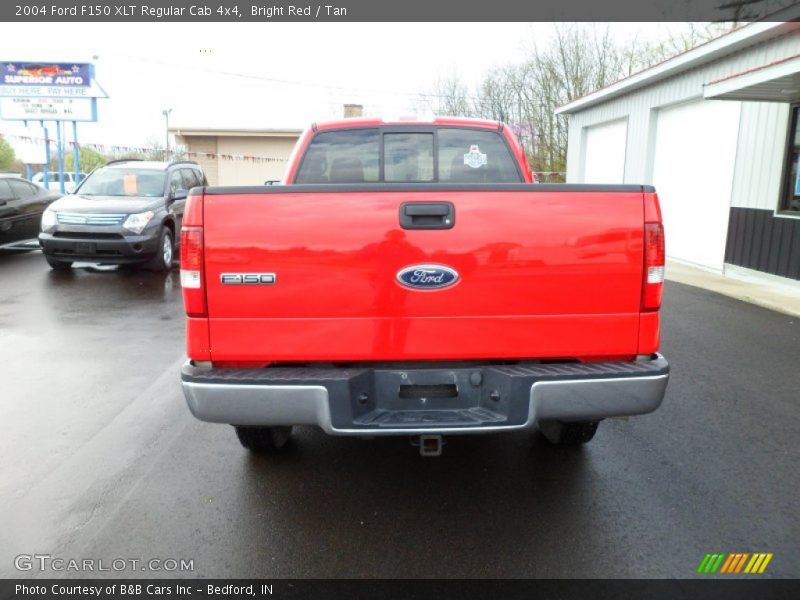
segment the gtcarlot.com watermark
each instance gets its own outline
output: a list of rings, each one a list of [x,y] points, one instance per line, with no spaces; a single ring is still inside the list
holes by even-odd
[[[14,564],[15,568],[20,571],[86,572],[116,572],[135,571],[158,572],[189,572],[194,571],[194,559],[172,558],[152,558],[148,559],[119,557],[111,559],[95,558],[68,558],[55,556],[48,554],[20,554],[15,557]]]

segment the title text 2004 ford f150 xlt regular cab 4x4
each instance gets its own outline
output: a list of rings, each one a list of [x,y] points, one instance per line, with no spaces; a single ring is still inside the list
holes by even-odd
[[[441,452],[441,435],[510,431],[537,426],[552,443],[582,443],[590,440],[602,418],[649,413],[660,405],[667,385],[668,363],[657,353],[664,266],[664,237],[655,189],[637,185],[548,185],[535,183],[520,146],[508,128],[497,122],[439,118],[422,122],[357,119],[314,125],[302,135],[290,160],[284,185],[259,187],[210,187],[191,190],[181,232],[181,277],[187,320],[188,361],[182,371],[183,390],[192,413],[203,421],[233,424],[243,446],[255,450],[277,449],[286,442],[294,425],[317,425],[330,434],[355,436],[406,435],[418,438],[423,455]]]

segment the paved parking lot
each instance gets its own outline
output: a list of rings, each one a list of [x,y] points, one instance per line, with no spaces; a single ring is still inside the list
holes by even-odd
[[[550,447],[535,434],[450,438],[440,459],[422,459],[404,439],[368,441],[327,437],[314,429],[300,429],[287,453],[271,457],[252,457],[238,445],[231,427],[199,423],[189,415],[180,392],[179,367],[183,359],[183,325],[178,273],[160,274],[127,270],[79,268],[70,273],[51,273],[40,254],[0,255],[0,537],[0,575],[14,577],[13,556],[43,552],[66,558],[193,559],[195,571],[181,575],[222,577],[690,577],[706,552],[773,551],[768,576],[800,576],[800,467],[800,320],[682,284],[668,283],[665,294],[663,351],[672,363],[672,378],[664,406],[656,413],[639,419],[605,421],[591,445],[579,450]],[[159,575],[126,571],[125,576]]]

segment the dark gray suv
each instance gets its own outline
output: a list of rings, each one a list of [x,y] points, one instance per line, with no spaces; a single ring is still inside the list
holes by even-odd
[[[160,162],[125,159],[111,162],[93,171],[73,193],[52,203],[42,215],[39,243],[51,268],[59,270],[70,268],[75,260],[107,264],[128,264],[139,265],[155,270],[169,270],[172,264],[188,191],[193,187],[208,185],[204,175],[197,163],[188,161]]]

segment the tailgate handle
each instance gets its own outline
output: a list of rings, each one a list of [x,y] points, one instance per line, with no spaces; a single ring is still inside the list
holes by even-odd
[[[400,224],[403,229],[449,229],[453,227],[455,222],[455,210],[453,204],[449,202],[408,202],[402,204],[400,208]]]

